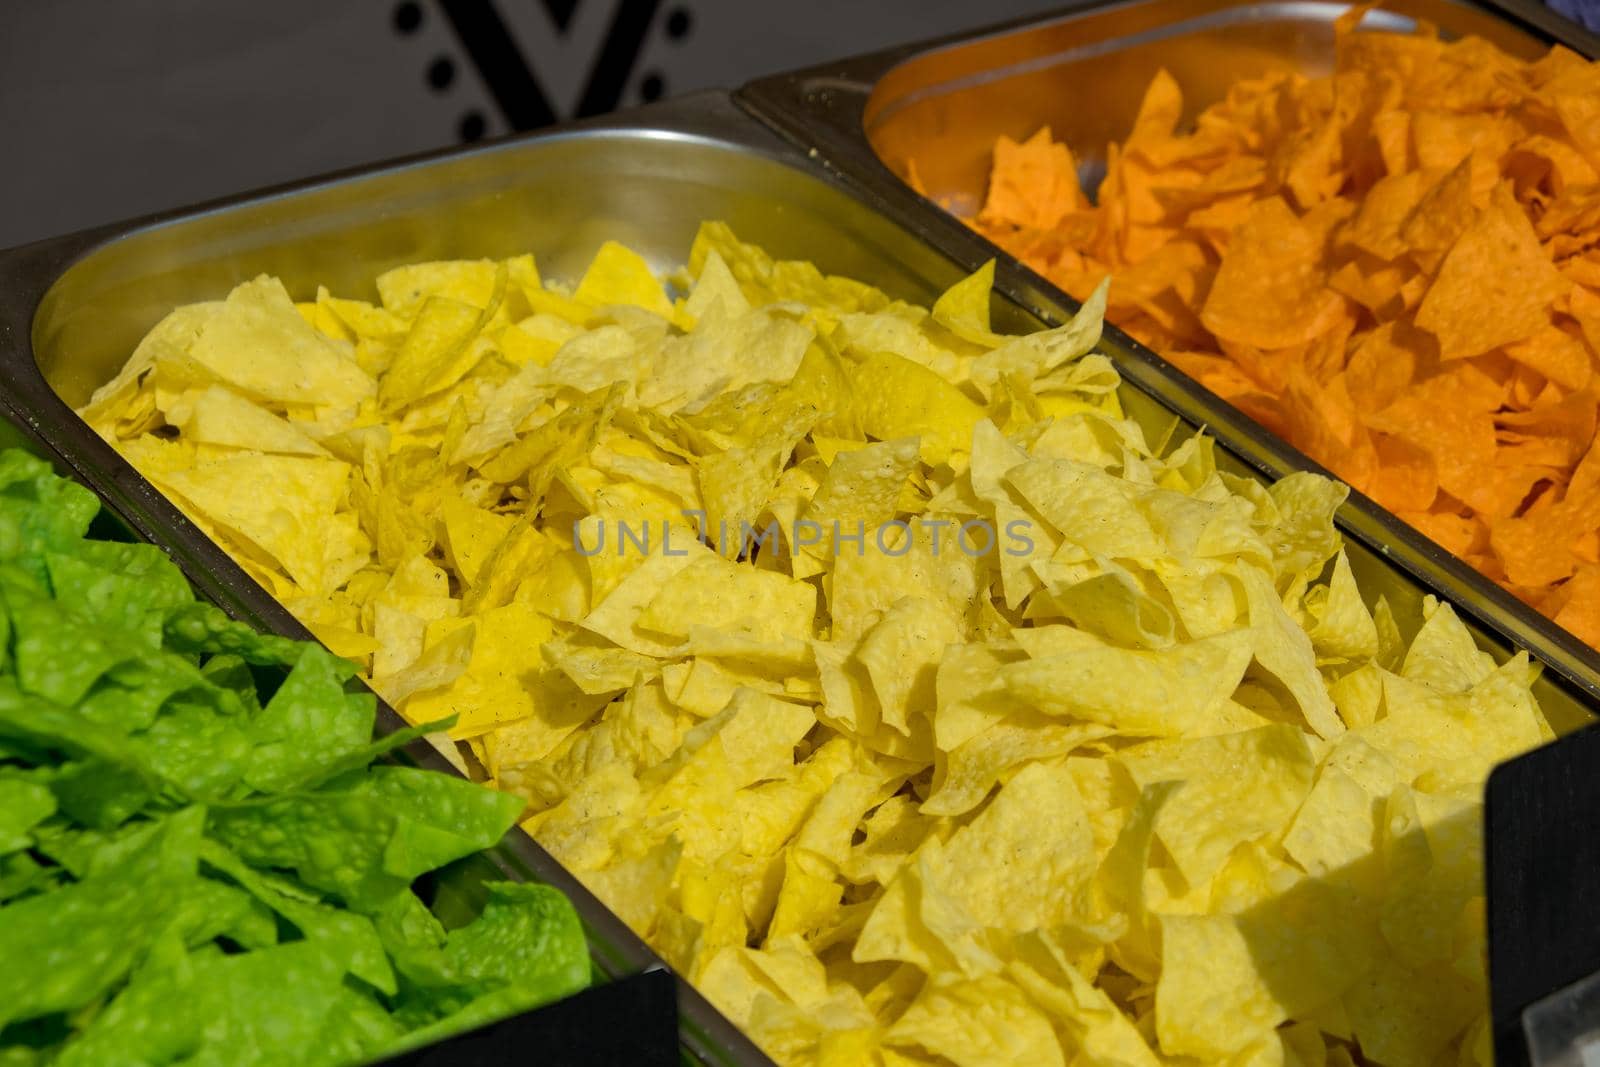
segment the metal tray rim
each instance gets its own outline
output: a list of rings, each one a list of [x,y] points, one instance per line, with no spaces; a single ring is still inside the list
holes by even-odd
[[[1007,68],[1003,72],[982,71],[964,75],[928,89],[915,90],[887,104],[867,117],[868,123],[882,120],[929,97],[1044,69],[1059,64],[1136,47],[1182,33],[1231,25],[1259,18],[1262,6],[1289,14],[1299,9],[1341,8],[1347,6],[1335,0],[1280,0],[1269,4],[1251,4],[1217,9],[1128,35],[1071,47],[1025,61]],[[1376,29],[1405,32],[1416,29],[1416,20],[1379,9],[1366,12],[1361,25]],[[906,60],[915,59],[941,49],[935,48],[925,52],[915,53]],[[992,38],[1005,35],[1008,30],[985,35]]]

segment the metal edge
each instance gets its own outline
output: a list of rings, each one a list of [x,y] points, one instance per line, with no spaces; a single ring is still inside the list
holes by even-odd
[[[711,91],[520,135],[351,168],[79,231],[0,251],[0,411],[63,472],[93,490],[107,509],[139,538],[164,550],[200,593],[235,618],[295,640],[317,640],[290,613],[107,444],[99,440],[49,386],[32,357],[31,320],[42,296],[71,265],[89,254],[145,229],[364,177],[553,138],[629,130],[702,138],[744,149],[807,170],[807,160],[733,103],[728,92]],[[606,977],[671,967],[530,835],[517,826],[483,855],[510,878],[545,881],[570,897],[586,928],[592,961]],[[684,977],[677,974],[680,1048],[699,1062],[723,1067],[769,1064],[773,1061]],[[417,766],[458,776],[460,772],[426,741],[418,740],[397,751]],[[408,724],[379,697],[376,731],[385,735]]]
[[[874,86],[859,79],[883,74],[908,58],[953,43],[951,38],[938,38],[920,46],[903,46],[752,82],[734,93],[735,102],[812,156],[836,180],[873,209],[970,270],[996,259],[996,290],[1053,326],[1068,320],[1081,304],[930,200],[917,194],[879,160],[865,138],[862,122],[867,96]],[[1353,491],[1337,517],[1339,527],[1430,591],[1451,600],[1474,623],[1515,650],[1526,649],[1553,671],[1558,682],[1592,704],[1600,701],[1600,654],[1365,496]],[[1130,383],[1212,434],[1222,446],[1271,479],[1304,469],[1333,477],[1328,470],[1206,390],[1186,374],[1109,323],[1103,341],[1117,353],[1119,369]],[[959,38],[967,42],[1115,4],[1090,4]],[[1530,33],[1576,47],[1581,29],[1561,18],[1551,30],[1529,20]],[[1477,4],[1496,16],[1510,0],[1498,0],[1493,5]]]

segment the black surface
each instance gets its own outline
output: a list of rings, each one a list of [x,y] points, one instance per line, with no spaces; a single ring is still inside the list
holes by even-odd
[[[1530,1060],[1520,1021],[1523,1010],[1530,1004],[1600,969],[1600,837],[1591,821],[1600,804],[1600,727],[1589,727],[1497,767],[1486,787],[1485,844],[1490,981],[1495,1053],[1497,1067],[1522,1067]]]
[[[634,1067],[672,1067],[679,1063],[675,981],[669,971],[655,970],[599,985],[559,1002],[383,1062],[388,1067],[487,1067],[519,1063],[532,1063],[578,1067],[609,1067],[624,1064]]]
[[[591,71],[576,113],[581,118],[599,115],[612,111],[618,106],[627,79],[638,57],[660,0],[620,0],[598,58]]]
[[[516,131],[526,131],[550,125],[556,121],[556,115],[508,30],[490,0],[440,0],[446,18],[511,128]]]

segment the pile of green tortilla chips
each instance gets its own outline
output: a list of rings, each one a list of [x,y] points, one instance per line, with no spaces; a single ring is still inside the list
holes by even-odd
[[[86,538],[98,501],[24,452],[0,452],[0,1064],[341,1064],[373,1059],[569,994],[588,983],[584,935],[569,901],[547,886],[491,882],[480,915],[448,932],[411,888],[418,877],[493,844],[515,822],[523,801],[444,774],[371,762],[416,731],[373,741],[374,699],[346,688],[354,669],[319,647],[257,634],[196,600],[175,566],[154,547]]]

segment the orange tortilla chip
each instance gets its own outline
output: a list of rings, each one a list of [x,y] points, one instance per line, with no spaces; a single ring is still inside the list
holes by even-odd
[[[1376,455],[1341,378],[1323,388],[1297,365],[1291,365],[1288,372],[1289,381],[1285,401],[1292,415],[1287,436],[1306,451],[1338,456],[1339,462],[1336,472],[1347,481],[1359,484],[1365,481],[1375,465]]]
[[[1469,484],[1459,484],[1460,498],[1481,517],[1491,522],[1509,518],[1519,511],[1539,484],[1551,482],[1560,472],[1549,466],[1527,465],[1510,466],[1516,460],[1506,458],[1507,449],[1500,449],[1493,463]]]
[[[1600,184],[1560,191],[1546,206],[1536,222],[1535,228],[1541,240],[1548,242],[1552,255],[1559,257],[1566,256],[1594,245],[1600,240]]]
[[[1377,468],[1366,486],[1358,486],[1371,497],[1384,502],[1396,512],[1414,511],[1421,512],[1431,507],[1438,495],[1438,476],[1432,457],[1427,451],[1403,439],[1375,432],[1372,437],[1377,458]]]
[[[1557,196],[1572,187],[1587,188],[1600,179],[1600,173],[1582,153],[1571,146],[1548,136],[1536,134],[1517,143],[1505,164],[1505,172],[1519,192],[1519,197],[1535,194],[1546,184]]]
[[[1417,375],[1420,344],[1415,336],[1415,329],[1404,322],[1389,322],[1367,333],[1355,346],[1349,358],[1345,373],[1350,379],[1348,389],[1351,395],[1361,397],[1365,408],[1380,410],[1396,399]]]
[[[1469,174],[1476,170],[1473,192],[1487,193],[1496,179],[1492,163],[1508,149],[1515,127],[1493,116],[1482,113],[1458,113],[1444,110],[1422,109],[1412,114],[1412,135],[1419,166],[1449,168],[1467,161]],[[1485,162],[1477,168],[1470,166],[1474,158]]]
[[[985,202],[978,218],[987,223],[1002,223],[1040,230],[1053,229],[1070,213],[1087,206],[1079,186],[1076,164],[1066,146],[1053,141],[1047,126],[1020,144],[1004,137],[995,147],[993,169]]]
[[[1186,221],[1186,228],[1203,237],[1211,249],[1219,255],[1226,247],[1229,234],[1244,221],[1254,200],[1252,194],[1238,194],[1222,198],[1189,214]]]
[[[1512,518],[1496,523],[1491,532],[1490,540],[1494,553],[1504,566],[1509,582],[1523,586],[1544,586],[1565,580],[1575,571],[1576,563],[1569,546],[1571,535],[1563,514],[1521,518]]]
[[[1373,316],[1388,318],[1404,310],[1407,305],[1406,285],[1416,274],[1415,269],[1404,263],[1391,265],[1359,252],[1356,257],[1343,265],[1328,280],[1329,287],[1366,308]]]
[[[1590,447],[1586,454],[1573,471],[1567,487],[1568,499],[1579,499],[1600,491],[1600,440],[1596,440]]]
[[[1563,126],[1577,147],[1591,159],[1600,158],[1600,70],[1592,64],[1568,66],[1544,87]]]
[[[1569,389],[1580,390],[1587,386],[1592,376],[1593,370],[1589,352],[1582,338],[1553,325],[1547,325],[1528,338],[1505,347],[1506,354],[1512,359],[1539,372],[1549,380]]]
[[[1493,418],[1486,412],[1462,412],[1450,419],[1438,419],[1440,388],[1417,388],[1382,411],[1367,418],[1368,426],[1407,441],[1429,453],[1433,458],[1440,486],[1454,495],[1470,494],[1477,490],[1481,473],[1494,462],[1496,446]]]
[[[1473,37],[1443,41],[1430,28],[1408,35],[1355,28],[1371,5],[1362,3],[1336,21],[1336,68],[1324,78],[1276,73],[1239,80],[1187,124],[1184,84],[1164,70],[1150,82],[1127,138],[1105,147],[1106,176],[1092,205],[1082,199],[1068,164],[1100,144],[1051,145],[1048,134],[996,145],[990,204],[973,224],[1081,299],[1109,271],[1115,280],[1106,315],[1186,373],[1531,604],[1596,641],[1600,553],[1600,128],[1600,65],[1559,47],[1528,63]]]
[[[1473,159],[1469,157],[1441,176],[1423,195],[1401,226],[1399,236],[1410,256],[1428,270],[1436,269],[1442,257],[1473,222],[1481,205],[1474,201],[1472,175]],[[1412,173],[1423,174],[1440,172],[1417,171]]]
[[[1407,112],[1390,110],[1374,116],[1371,133],[1389,175],[1397,176],[1410,172],[1415,163],[1411,150],[1411,119]]]
[[[1402,235],[1402,230],[1421,202],[1431,191],[1427,173],[1419,170],[1390,175],[1375,183],[1368,192],[1350,225],[1344,229],[1340,239],[1382,260],[1394,260],[1404,253],[1411,245]]]
[[[1236,230],[1201,313],[1201,322],[1219,337],[1262,348],[1279,348],[1305,343],[1333,325],[1344,313],[1343,300],[1327,289],[1321,243],[1314,232],[1304,225],[1281,198],[1274,197],[1255,204],[1243,224]]]
[[[1559,270],[1565,279],[1573,284],[1593,289],[1600,289],[1600,258],[1588,257],[1568,259],[1559,264]]]
[[[1586,392],[1577,392],[1563,398],[1531,407],[1525,411],[1500,414],[1496,418],[1503,453],[1511,448],[1519,448],[1528,456],[1538,455],[1540,459],[1524,458],[1521,462],[1540,462],[1567,470],[1573,469],[1593,446],[1597,423],[1597,410],[1594,396]]]
[[[1401,511],[1397,514],[1442,547],[1459,557],[1469,555],[1484,535],[1482,524],[1475,519],[1455,513],[1426,511],[1414,512]]]
[[[1591,645],[1600,646],[1600,564],[1581,567],[1559,590],[1559,604],[1545,609],[1557,623]]]
[[[1176,80],[1163,68],[1158,71],[1145,93],[1131,131],[1125,142],[1125,152],[1127,156],[1158,164],[1164,161],[1163,149],[1168,149],[1176,141],[1173,132],[1182,113],[1183,103],[1182,93]]]
[[[1498,187],[1488,210],[1461,235],[1444,260],[1437,277],[1417,312],[1416,323],[1439,338],[1441,359],[1462,358],[1530,337],[1549,323],[1550,305],[1570,286],[1544,255],[1526,216],[1504,186]]]
[[[1283,183],[1290,192],[1296,206],[1306,210],[1322,204],[1337,193],[1345,177],[1339,168],[1340,128],[1335,116],[1331,116],[1319,125],[1291,141],[1291,148],[1283,158]]]

